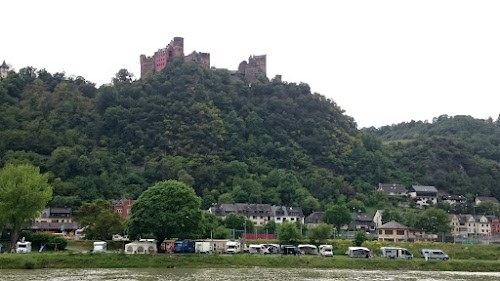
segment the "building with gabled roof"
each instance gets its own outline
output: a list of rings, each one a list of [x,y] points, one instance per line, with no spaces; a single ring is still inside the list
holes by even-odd
[[[387,195],[392,196],[403,196],[407,194],[407,189],[403,184],[389,183],[379,183],[377,191],[385,192]]]
[[[384,224],[378,228],[378,240],[381,241],[399,242],[412,240],[413,239],[410,234],[412,229],[396,221],[393,220],[385,224]]]
[[[416,206],[421,207],[432,205],[436,205],[437,203],[437,199],[438,191],[435,186],[430,186],[412,185],[409,190],[408,194],[412,197],[415,202]]]

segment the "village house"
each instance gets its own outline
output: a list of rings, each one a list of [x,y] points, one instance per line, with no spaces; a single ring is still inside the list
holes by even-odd
[[[442,202],[446,202],[451,205],[458,204],[462,204],[467,202],[465,196],[461,195],[455,195],[447,194],[445,195],[444,195],[440,198],[444,201]]]
[[[451,234],[454,236],[465,237],[480,236],[491,235],[493,231],[492,227],[492,223],[488,217],[483,215],[476,215],[476,216],[468,214],[464,215],[460,215],[452,214],[451,216],[450,214]],[[494,227],[500,227],[496,222]]]
[[[351,223],[349,227],[349,230],[356,230],[354,231],[362,230],[366,232],[371,232],[375,231],[375,224],[373,220],[373,216],[369,215],[368,213],[362,212],[355,212],[351,213],[351,219],[352,219]]]
[[[45,208],[41,213],[34,221],[32,225],[28,228],[36,232],[49,232],[66,233],[73,232],[78,229],[78,224],[73,221],[73,216],[71,208]]]
[[[281,224],[287,222],[300,222],[304,225],[304,218],[305,220],[303,213],[302,208],[298,207],[273,206],[272,206],[272,212],[274,220],[276,224]]]
[[[377,191],[384,192],[389,196],[402,196],[407,195],[407,189],[404,185],[400,184],[391,183],[387,184],[379,183]]]
[[[314,212],[305,218],[305,224],[307,228],[311,228],[315,227],[319,224],[322,223],[322,220],[325,214],[325,212]]]
[[[112,200],[112,203],[113,211],[125,220],[126,219],[130,216],[131,212],[131,208],[135,201],[136,200],[127,199],[123,198],[119,200]]]
[[[437,198],[438,190],[433,186],[428,186],[412,185],[410,189],[409,190],[409,194],[411,198],[415,201],[416,206],[421,208],[422,207],[432,205],[436,205],[437,203]]]
[[[483,202],[488,202],[499,203],[499,201],[494,197],[489,197],[479,196],[475,198],[475,204],[478,205],[482,203]]]
[[[232,213],[244,216],[257,226],[263,226],[269,221],[273,220],[274,215],[273,214],[272,206],[269,204],[255,204],[239,203],[234,204],[226,204],[216,205],[209,208],[208,212],[217,216],[221,218],[225,218],[228,214]]]
[[[375,228],[378,229],[383,223],[382,224],[383,214],[383,210],[377,210],[373,217],[373,221],[375,225]]]
[[[411,233],[410,228],[393,220],[385,224],[384,224],[378,228],[378,241],[400,242],[405,241],[409,241],[413,240]]]

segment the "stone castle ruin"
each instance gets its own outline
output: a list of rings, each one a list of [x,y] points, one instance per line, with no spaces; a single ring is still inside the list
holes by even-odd
[[[181,37],[174,37],[172,41],[167,46],[156,51],[153,56],[140,55],[141,74],[141,78],[145,77],[150,73],[157,73],[161,71],[177,57],[182,58],[186,61],[193,61],[198,63],[205,68],[210,68],[210,54],[206,53],[194,51],[185,57],[184,52],[184,39]],[[236,75],[242,77],[251,82],[255,81],[260,76],[266,76],[266,55],[262,55],[258,56],[250,56],[248,60],[240,63],[237,71],[230,71],[232,75]]]

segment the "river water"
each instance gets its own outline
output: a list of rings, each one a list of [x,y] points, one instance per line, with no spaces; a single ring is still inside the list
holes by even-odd
[[[78,280],[87,281],[113,280],[128,281],[162,281],[166,280],[187,281],[220,281],[227,280],[250,281],[265,280],[282,281],[313,280],[328,281],[332,280],[379,281],[396,281],[400,280],[409,281],[431,281],[458,280],[463,281],[476,280],[487,281],[500,280],[500,273],[448,272],[402,271],[383,271],[349,270],[300,269],[237,268],[229,268],[225,269],[52,269],[30,270],[0,270],[0,280],[18,281],[37,280],[74,281]]]

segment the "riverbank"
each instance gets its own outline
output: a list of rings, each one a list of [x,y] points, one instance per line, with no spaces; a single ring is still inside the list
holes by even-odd
[[[292,256],[270,255],[246,255],[242,254],[232,255],[201,255],[197,254],[185,255],[132,255],[108,253],[104,254],[72,253],[61,252],[57,253],[6,254],[0,255],[0,269],[62,268],[227,268],[250,267],[285,268],[349,269],[372,270],[409,270],[432,271],[458,271],[491,272],[500,271],[500,262],[489,260],[452,260],[444,261],[438,260],[426,261],[422,259],[404,260],[394,260],[377,257],[370,259],[355,259],[342,256],[336,256],[332,258],[326,258],[318,256]]]

